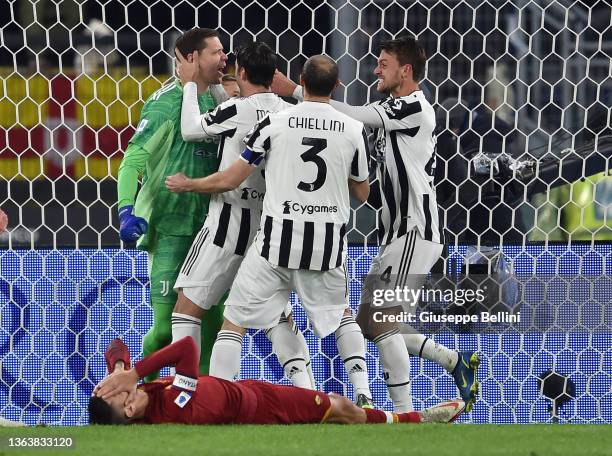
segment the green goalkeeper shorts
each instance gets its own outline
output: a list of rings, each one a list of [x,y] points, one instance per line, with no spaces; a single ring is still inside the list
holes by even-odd
[[[177,295],[173,288],[181,267],[195,236],[169,236],[159,235],[155,247],[149,254],[150,299],[152,303],[166,303],[174,305],[177,299]]]

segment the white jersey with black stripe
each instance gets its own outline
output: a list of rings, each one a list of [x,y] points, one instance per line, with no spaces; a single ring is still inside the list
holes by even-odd
[[[242,156],[248,163],[256,165],[265,159],[266,189],[260,230],[254,244],[262,256],[272,264],[293,269],[328,270],[342,265],[344,256],[346,228],[350,214],[350,204],[348,184],[349,179],[361,182],[368,178],[367,155],[367,140],[362,123],[342,114],[326,103],[306,102],[270,115],[258,122],[252,133],[245,140],[247,147]]]
[[[232,250],[239,255],[244,255],[259,227],[263,200],[265,192],[265,183],[263,170],[252,174],[237,188],[231,191],[212,195],[208,215],[204,226],[208,228],[215,245]],[[227,169],[240,155],[244,149],[244,138],[257,122],[269,113],[278,111],[293,106],[274,94],[266,92],[254,94],[248,97],[231,99],[221,104],[214,110],[201,116],[201,128],[207,136],[218,135],[220,139],[218,154],[220,161],[219,170]]]
[[[379,212],[378,223],[379,243],[386,246],[416,227],[424,240],[441,243],[437,202],[433,183],[435,167],[435,116],[434,109],[426,99],[422,91],[418,90],[409,95],[397,98],[391,97],[371,105],[381,117],[383,127],[378,129],[373,156],[377,163],[377,172],[378,184],[376,192],[380,192],[382,206]]]

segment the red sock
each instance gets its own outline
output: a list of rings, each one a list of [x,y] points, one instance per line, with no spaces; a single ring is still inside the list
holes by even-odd
[[[418,412],[412,411],[414,412],[410,412],[397,414],[400,423],[420,423],[421,421],[420,416],[421,418],[421,414]]]
[[[366,423],[373,424],[386,423],[387,421],[387,415],[383,411],[372,409],[363,409],[366,413]]]

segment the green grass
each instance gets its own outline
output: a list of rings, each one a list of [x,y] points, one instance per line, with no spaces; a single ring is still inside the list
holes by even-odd
[[[166,455],[239,455],[243,456],[262,455],[336,456],[389,455],[465,456],[486,455],[539,456],[562,455],[612,455],[612,425],[474,425],[368,425],[350,426],[328,425],[264,426],[195,426],[173,425],[141,426],[108,426],[25,428],[0,428],[0,456],[29,454],[48,455],[56,454],[101,456],[112,455],[145,456]],[[8,437],[56,437],[71,436],[75,448],[61,450],[8,448]]]

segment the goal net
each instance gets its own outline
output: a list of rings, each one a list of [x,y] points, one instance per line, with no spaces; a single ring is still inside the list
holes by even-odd
[[[328,1],[309,0],[205,1],[31,0],[0,3],[0,208],[9,215],[9,231],[0,235],[0,416],[13,421],[70,425],[87,423],[86,403],[95,384],[105,376],[103,352],[110,339],[122,336],[137,359],[141,354],[142,338],[152,323],[146,253],[119,245],[115,183],[118,167],[147,97],[173,77],[173,42],[180,33],[195,26],[217,28],[227,50],[253,39],[266,41],[280,54],[280,69],[296,81],[306,57],[324,52],[339,63],[341,83],[333,98],[360,105],[380,99],[374,74],[380,42],[408,31],[424,43],[428,58],[426,77],[421,86],[437,113],[438,135],[436,186],[447,246],[439,271],[450,277],[478,263],[503,291],[505,310],[522,314],[521,324],[484,328],[466,326],[460,331],[430,330],[435,341],[462,350],[478,350],[483,360],[478,374],[482,392],[473,412],[460,419],[480,423],[534,423],[559,419],[584,423],[612,423],[612,217],[611,132],[610,6],[607,2],[430,0]],[[352,207],[348,256],[351,308],[358,308],[361,284],[376,253],[376,210],[366,204]],[[308,340],[315,376],[320,389],[353,395],[333,338],[316,340],[300,307],[296,305],[296,321]],[[458,396],[453,379],[438,366],[413,357],[410,373],[416,409]],[[245,338],[241,377],[288,383],[263,333],[254,331]],[[368,344],[367,362],[375,404],[380,408],[391,409],[374,344]]]

